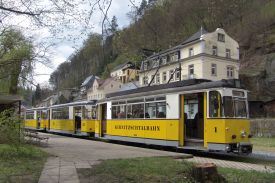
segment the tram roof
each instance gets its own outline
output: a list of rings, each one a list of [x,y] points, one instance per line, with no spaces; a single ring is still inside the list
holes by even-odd
[[[55,105],[48,107],[51,108],[55,108],[69,106],[73,106],[88,105],[96,105],[96,100],[93,100],[89,101],[79,101],[68,103]]]
[[[163,94],[174,92],[186,91],[199,90],[215,88],[227,87],[228,88],[241,88],[239,82],[239,80],[233,79],[227,80],[213,81],[202,79],[192,79],[190,80],[186,80],[165,84],[142,87],[136,89],[117,92],[111,93],[106,95],[106,100],[108,100],[108,98],[116,99],[117,98],[121,98],[122,96],[129,95],[129,97],[134,97],[150,95]]]
[[[46,110],[50,107],[35,107],[37,108],[32,108],[26,109],[26,111],[33,110]]]

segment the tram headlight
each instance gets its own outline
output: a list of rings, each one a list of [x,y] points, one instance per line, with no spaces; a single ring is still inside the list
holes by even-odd
[[[236,139],[236,135],[232,135],[232,139]]]
[[[241,136],[242,138],[246,137],[246,132],[245,131],[241,131]]]
[[[225,148],[225,149],[227,152],[231,151],[231,149],[230,145],[227,145]]]

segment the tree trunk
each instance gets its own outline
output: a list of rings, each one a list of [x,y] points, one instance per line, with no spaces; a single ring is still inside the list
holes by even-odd
[[[197,182],[203,183],[208,182],[226,182],[226,181],[223,177],[218,174],[216,165],[213,163],[203,163],[205,164],[200,164],[195,166],[192,171],[192,174],[194,178]]]

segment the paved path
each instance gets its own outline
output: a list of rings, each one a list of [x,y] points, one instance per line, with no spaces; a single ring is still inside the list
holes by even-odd
[[[275,173],[275,169],[269,166],[256,164],[239,162],[224,160],[220,160],[211,158],[199,157],[192,157],[194,158],[186,159],[186,161],[203,164],[204,163],[213,163],[220,167],[232,168],[246,170],[253,170],[262,172],[266,172]]]
[[[130,158],[141,157],[164,156],[186,156],[190,157],[190,155],[186,155],[181,153],[177,153],[150,149],[127,146],[90,140],[68,137],[61,136],[50,134],[46,134],[40,133],[41,136],[49,136],[49,146],[42,149],[56,157],[50,157],[47,161],[43,170],[40,178],[38,183],[66,183],[78,183],[79,181],[78,176],[76,170],[78,168],[90,168],[94,165],[100,162],[100,160]]]

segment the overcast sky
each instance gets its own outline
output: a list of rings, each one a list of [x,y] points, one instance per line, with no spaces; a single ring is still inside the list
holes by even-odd
[[[51,68],[47,67],[41,63],[37,63],[35,67],[35,71],[34,82],[36,83],[45,84],[49,79],[51,73],[57,68],[59,64],[67,60],[67,59],[75,50],[80,48],[83,41],[86,37],[84,36],[79,39],[80,32],[76,28],[72,34],[79,40],[75,41],[65,40],[67,39],[55,41],[56,45],[55,47],[52,47],[50,56],[52,64],[51,63]],[[128,0],[113,0],[110,8],[108,12],[108,17],[111,21],[112,16],[117,16],[118,24],[120,29],[128,26],[130,21],[128,17],[127,18],[127,13],[130,12],[132,5]],[[103,16],[101,12],[97,9],[94,13],[92,17],[91,23],[93,28],[88,32],[94,32],[101,33],[101,23]],[[41,30],[36,33],[42,41],[44,38],[45,40],[49,33],[47,30]],[[137,0],[135,2],[137,5],[141,2]],[[73,31],[71,30],[64,30],[67,31]]]

